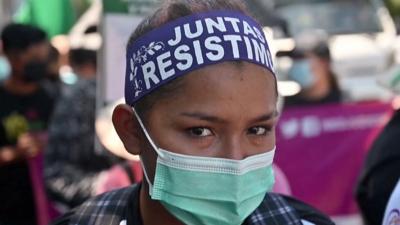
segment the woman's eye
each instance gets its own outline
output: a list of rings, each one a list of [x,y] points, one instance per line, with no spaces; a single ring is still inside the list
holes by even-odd
[[[210,129],[201,127],[197,127],[195,128],[190,128],[189,131],[192,136],[199,137],[203,137],[210,136],[212,135],[212,131]]]
[[[248,133],[252,135],[266,135],[270,129],[264,128],[266,127],[257,126],[255,127],[249,128]]]

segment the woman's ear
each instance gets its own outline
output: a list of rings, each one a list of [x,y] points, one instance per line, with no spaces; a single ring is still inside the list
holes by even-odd
[[[134,115],[133,109],[128,105],[124,104],[120,104],[114,109],[112,117],[112,121],[116,131],[121,140],[128,152],[132,154],[137,155],[141,154],[141,143],[142,139],[141,136],[142,134],[140,125]]]

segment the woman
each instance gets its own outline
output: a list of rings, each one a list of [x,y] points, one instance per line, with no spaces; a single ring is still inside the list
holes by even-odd
[[[167,2],[152,16],[141,23],[131,37],[128,45],[125,95],[127,104],[116,106],[113,115],[113,122],[118,134],[128,151],[141,157],[145,181],[138,185],[106,194],[86,203],[61,219],[55,224],[126,224],[130,225],[175,224],[311,224],[332,224],[330,220],[310,207],[295,200],[274,194],[266,194],[271,188],[274,180],[271,166],[275,150],[275,137],[274,128],[277,121],[276,103],[277,99],[276,79],[274,75],[270,51],[261,28],[254,20],[247,16],[240,0],[177,0]]]
[[[289,73],[289,78],[298,83],[301,87],[301,92],[297,95],[285,98],[285,106],[297,106],[316,105],[330,103],[338,103],[342,101],[342,95],[336,78],[336,74],[332,70],[330,49],[326,40],[325,34],[318,30],[314,31],[308,31],[299,35],[296,41],[296,49],[290,53],[293,60],[293,65]]]

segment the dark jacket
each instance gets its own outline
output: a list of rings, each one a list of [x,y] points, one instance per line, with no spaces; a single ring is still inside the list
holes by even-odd
[[[356,193],[357,202],[360,208],[366,224],[381,224],[383,219],[384,211],[390,196],[400,176],[400,109],[394,113],[392,118],[378,137],[373,144],[371,149],[367,156],[359,181]]]

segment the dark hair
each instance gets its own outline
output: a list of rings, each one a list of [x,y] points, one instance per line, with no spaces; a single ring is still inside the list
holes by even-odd
[[[60,54],[57,48],[56,48],[52,45],[50,45],[49,51],[48,62],[57,62],[59,60],[60,56]]]
[[[30,47],[36,44],[44,42],[47,40],[47,34],[42,29],[29,25],[12,23],[7,25],[3,30],[1,34],[1,38],[3,45],[3,49],[5,53],[10,53],[8,52],[14,51],[21,52],[26,50]]]
[[[320,58],[325,59],[329,61],[331,60],[331,54],[330,49],[328,43],[320,43],[311,50],[311,52]]]
[[[249,15],[245,4],[240,0],[169,0],[162,4],[160,8],[151,16],[143,20],[132,34],[127,45],[129,46],[141,36],[156,28],[176,19],[193,14],[215,10],[230,10],[237,11]],[[141,117],[145,117],[147,112],[149,111],[156,101],[171,94],[173,90],[178,89],[182,84],[182,77],[180,77],[163,86],[160,87],[150,94],[144,97],[136,103],[134,105],[135,109]]]
[[[70,50],[69,57],[70,64],[73,66],[81,66],[89,64],[93,65],[95,68],[97,64],[97,55],[96,51],[86,49],[82,48],[76,48],[78,49],[74,49]]]
[[[87,34],[98,33],[98,26],[96,25],[91,25],[89,26],[85,29],[84,34]]]

